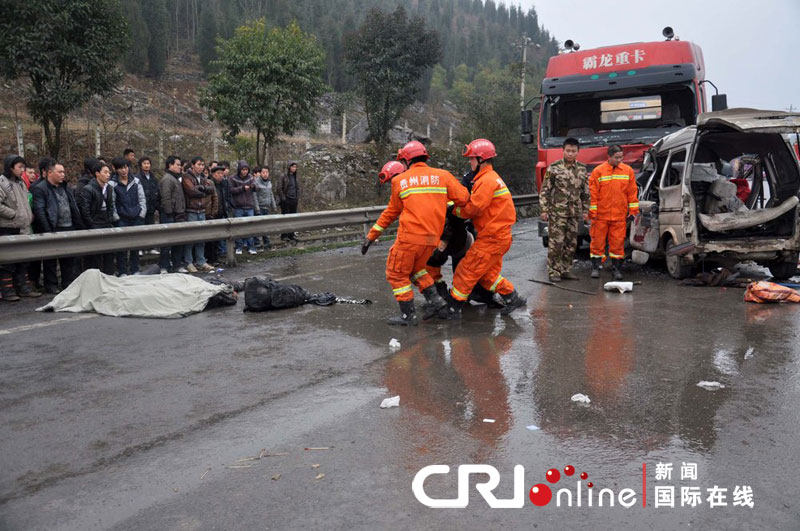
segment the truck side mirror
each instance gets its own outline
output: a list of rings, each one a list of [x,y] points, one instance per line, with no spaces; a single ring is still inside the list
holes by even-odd
[[[533,111],[529,109],[521,111],[521,131],[522,135],[532,134],[533,128]]]
[[[528,109],[521,111],[521,144],[531,144],[534,142],[533,135],[533,110]]]
[[[722,111],[728,109],[727,100],[727,94],[717,94],[711,96],[712,104],[712,111]]]

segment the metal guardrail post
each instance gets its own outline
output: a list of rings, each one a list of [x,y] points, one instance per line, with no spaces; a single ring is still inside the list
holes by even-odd
[[[235,241],[232,237],[228,237],[226,241],[226,265],[229,267],[233,267],[236,265],[235,252]]]

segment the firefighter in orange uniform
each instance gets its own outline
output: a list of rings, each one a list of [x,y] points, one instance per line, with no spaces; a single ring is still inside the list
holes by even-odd
[[[590,234],[591,238],[590,251],[592,266],[591,278],[599,278],[599,268],[601,260],[605,257],[606,241],[608,245],[609,255],[612,261],[613,275],[614,280],[622,280],[621,266],[624,259],[624,245],[627,221],[638,213],[638,191],[633,169],[623,162],[623,149],[617,145],[613,145],[608,148],[608,161],[596,167],[592,172],[589,179],[590,197],[589,216],[591,220]]]
[[[360,250],[364,255],[370,246],[395,219],[400,218],[396,239],[389,252],[386,265],[386,277],[400,306],[400,316],[390,318],[386,323],[394,325],[417,325],[417,319],[413,298],[412,283],[416,285],[427,301],[426,313],[422,318],[430,318],[447,304],[436,291],[433,279],[426,269],[426,263],[439,242],[444,226],[448,201],[453,201],[455,205],[465,205],[469,198],[469,192],[447,171],[431,167],[426,164],[429,156],[424,145],[416,140],[406,144],[398,153],[397,160],[402,161],[408,169],[392,178],[387,176],[393,169],[385,165],[383,179],[391,179],[391,197],[388,205],[368,234]]]
[[[454,275],[453,286],[449,294],[447,307],[439,312],[439,317],[445,319],[460,319],[461,309],[477,283],[491,292],[500,294],[504,304],[500,314],[507,315],[517,308],[525,306],[526,300],[519,296],[512,283],[501,275],[503,255],[509,250],[512,241],[511,228],[516,220],[515,207],[509,190],[501,178],[493,169],[491,161],[497,155],[494,145],[486,139],[476,139],[466,146],[463,155],[469,158],[471,167],[474,172],[472,194],[466,206],[454,208],[454,214],[459,217],[472,220],[477,233],[477,238],[457,267]]]

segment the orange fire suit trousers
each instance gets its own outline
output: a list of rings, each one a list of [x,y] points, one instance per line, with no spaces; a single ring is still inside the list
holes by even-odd
[[[608,254],[611,259],[624,259],[625,254],[624,249],[624,244],[626,233],[626,220],[602,220],[594,219],[591,221],[590,234],[591,239],[590,246],[590,258],[605,258],[606,242],[608,245]]]
[[[466,301],[474,287],[478,283],[492,293],[496,292],[507,296],[515,290],[513,284],[501,275],[503,255],[510,249],[511,239],[497,241],[483,240],[479,237],[456,267],[451,295],[455,300]]]
[[[393,294],[398,301],[413,301],[412,283],[417,285],[418,289],[422,291],[433,285],[434,282],[425,265],[436,247],[396,241],[392,246],[387,257],[386,268],[386,278],[392,288]]]

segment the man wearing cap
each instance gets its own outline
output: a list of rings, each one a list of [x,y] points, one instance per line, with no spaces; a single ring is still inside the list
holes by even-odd
[[[287,168],[287,173],[281,180],[276,189],[278,200],[282,214],[292,214],[297,212],[299,199],[301,192],[301,186],[297,174],[297,163],[291,160]],[[293,232],[281,234],[281,240],[286,241],[297,242],[296,234]]]

